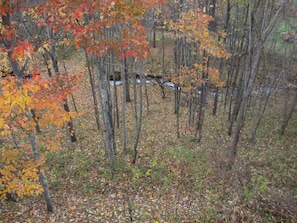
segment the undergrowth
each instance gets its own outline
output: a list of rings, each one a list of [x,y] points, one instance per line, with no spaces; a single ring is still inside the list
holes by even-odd
[[[204,134],[202,142],[198,143],[194,135],[187,132],[185,126],[181,125],[181,138],[177,139],[175,129],[175,117],[172,110],[172,93],[168,88],[166,92],[167,98],[162,100],[160,92],[157,86],[149,86],[151,98],[149,116],[145,115],[139,148],[139,156],[136,164],[132,166],[131,161],[135,121],[131,117],[127,117],[129,132],[128,148],[125,153],[121,146],[122,134],[117,135],[118,151],[114,164],[110,168],[107,156],[99,132],[94,130],[95,122],[92,113],[84,113],[77,125],[77,133],[80,140],[77,144],[64,144],[62,149],[48,155],[47,160],[49,183],[56,209],[56,213],[50,214],[44,213],[43,197],[27,198],[18,203],[2,202],[0,215],[4,223],[16,218],[21,222],[130,222],[166,222],[297,222],[296,212],[297,202],[297,189],[296,138],[293,130],[289,130],[287,135],[279,137],[276,122],[270,121],[275,119],[275,106],[270,110],[260,126],[257,139],[252,143],[248,141],[251,127],[246,123],[239,145],[238,157],[234,166],[230,166],[228,162],[232,137],[227,136],[226,129],[226,120],[223,112],[217,116],[206,115]],[[181,111],[181,121],[186,118],[185,111]]]

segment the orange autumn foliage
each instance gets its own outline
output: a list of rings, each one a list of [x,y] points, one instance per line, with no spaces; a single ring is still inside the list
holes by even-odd
[[[209,29],[209,24],[215,19],[212,17],[202,12],[198,9],[192,9],[186,12],[182,12],[177,20],[168,22],[170,30],[175,31],[175,39],[183,39],[187,44],[191,44],[191,50],[193,51],[193,55],[200,59],[200,61],[188,66],[179,64],[177,67],[177,74],[172,79],[173,82],[183,87],[184,89],[189,91],[195,89],[203,83],[209,82],[218,87],[224,86],[224,82],[220,78],[220,74],[218,70],[207,66],[208,56],[209,56],[228,59],[231,55],[227,52],[225,44],[221,40],[227,36],[223,31],[215,32],[211,32]],[[205,57],[204,52],[209,55]]]
[[[8,77],[1,81],[0,104],[0,137],[2,141],[0,151],[0,199],[5,198],[7,193],[15,192],[19,198],[28,195],[38,194],[42,192],[42,188],[39,184],[39,171],[44,171],[42,167],[44,163],[44,155],[48,152],[58,149],[55,138],[47,136],[47,130],[53,127],[60,127],[74,115],[73,113],[67,113],[62,107],[65,98],[74,90],[78,83],[80,77],[72,76],[60,75],[52,79],[46,80],[42,80],[39,75],[33,75],[32,80],[27,81],[21,85],[18,79],[14,77]],[[31,131],[36,131],[37,122],[43,133],[37,136],[41,138],[39,146],[43,148],[40,160],[36,161],[33,157],[33,153],[30,146],[28,133]],[[31,110],[36,114],[33,120]],[[67,82],[67,84],[61,84]]]

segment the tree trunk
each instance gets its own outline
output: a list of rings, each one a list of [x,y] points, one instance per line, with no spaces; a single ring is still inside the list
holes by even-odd
[[[225,20],[224,29],[226,32],[229,28],[229,23],[230,19],[231,5],[230,0],[227,0],[226,12],[226,16]],[[214,100],[213,113],[214,117],[217,113],[218,102],[219,96],[219,88],[217,87],[215,91],[215,96]],[[223,59],[220,59],[220,63],[219,68],[220,75],[222,75]],[[226,42],[226,38],[224,38],[223,41],[224,45]],[[228,90],[227,92],[226,90],[226,98],[227,96]],[[225,108],[226,106],[226,102],[224,107]],[[229,79],[229,76],[228,77]]]
[[[235,103],[233,109],[232,115],[230,117],[230,121],[228,129],[228,135],[231,136],[232,132],[233,125],[236,120],[237,115],[241,105],[243,92],[243,72],[240,77],[240,78],[237,90],[236,89],[236,94]],[[230,108],[229,115],[231,112],[231,106]],[[230,107],[232,104],[232,100],[230,103]]]
[[[51,44],[51,49],[50,56],[53,64],[53,68],[56,76],[57,75],[59,74],[58,60],[57,62],[56,47],[55,40],[53,31],[48,28],[49,37]],[[77,140],[72,120],[70,119],[71,120],[67,122],[67,131],[70,137],[71,142],[76,142]],[[70,111],[67,99],[65,99],[64,102],[64,109],[66,112],[70,112]]]
[[[100,118],[100,116],[98,108],[98,103],[96,95],[94,80],[94,79],[93,75],[91,71],[89,58],[85,49],[84,50],[85,56],[87,68],[88,70],[89,77],[91,88],[92,95],[93,99],[93,106],[95,115],[96,123],[98,131],[101,131]]]
[[[50,76],[51,78],[52,74],[49,63],[48,62],[48,58],[47,54],[43,53],[42,55],[44,60],[44,64],[46,67],[49,78]]]
[[[206,106],[206,99],[207,91],[208,87],[206,81],[202,86],[202,88],[200,98],[200,102],[199,113],[197,127],[196,132],[197,130],[197,141],[200,142],[202,138],[203,128],[205,114]]]
[[[112,118],[112,109],[111,98],[109,88],[108,86],[109,82],[109,77],[107,73],[101,71],[101,63],[100,58],[96,57],[94,57],[94,64],[95,72],[97,77],[99,90],[100,100],[102,112],[103,121],[105,130],[105,139],[107,148],[106,148],[110,163],[110,166],[112,166],[114,162],[114,156],[116,152],[115,143],[115,138],[113,128],[114,128]]]
[[[263,109],[261,111],[261,106],[259,109],[259,114],[253,129],[252,130],[250,140],[250,142],[253,142],[256,136],[257,131],[261,121],[264,115],[264,113],[266,109],[268,102],[269,99],[271,94],[271,91],[270,91],[266,98]],[[261,100],[260,103],[261,105]]]
[[[246,63],[245,69],[243,75],[243,80],[249,82],[246,86],[244,83],[244,88],[243,98],[240,106],[238,112],[238,116],[232,144],[231,159],[231,163],[234,163],[237,153],[237,146],[239,138],[245,112],[246,106],[247,103],[253,86],[256,75],[256,68],[258,65],[263,45],[260,45],[257,51],[256,59],[255,60],[253,64],[253,68],[251,70],[252,58],[253,39],[252,34],[253,25],[252,18],[253,14],[252,9],[250,4],[249,7],[249,36],[248,51],[248,55],[246,58],[245,65]]]
[[[44,191],[44,195],[48,212],[53,212],[54,210],[53,204],[50,193],[47,181],[47,178],[45,174],[43,165],[42,165],[38,167],[39,179],[40,182]],[[34,132],[32,131],[29,132],[30,141],[34,156],[34,160],[38,162],[40,161],[40,158],[39,151],[36,139],[36,136]],[[29,114],[28,115],[31,119],[31,115]],[[29,109],[28,112],[29,113],[30,113]]]
[[[203,56],[204,59],[203,64],[204,68],[206,68],[206,71],[202,71],[202,80],[203,80],[200,98],[200,104],[198,116],[198,121],[196,130],[197,134],[197,141],[200,142],[202,138],[202,132],[204,121],[205,114],[206,108],[206,98],[208,89],[208,85],[207,81],[208,77],[208,72],[209,62],[210,60],[205,50],[204,49]]]
[[[164,85],[165,79],[165,44],[164,29],[162,29],[162,76],[161,74],[162,78],[162,81],[159,82],[161,82],[160,84],[162,92],[162,99],[165,99],[166,98]]]
[[[5,47],[8,51],[8,58],[14,74],[19,80],[21,86],[23,82],[22,74],[26,68],[28,62],[27,58],[22,69],[21,70],[17,61],[11,59],[12,55],[12,51],[10,49],[12,48],[13,42],[10,40],[4,39],[2,40],[3,42]],[[47,206],[47,210],[50,212],[54,211],[53,205],[50,194],[47,182],[46,176],[44,172],[45,171],[41,171],[42,166],[38,168],[39,175],[39,179],[44,191],[44,194]],[[35,161],[40,161],[40,157],[36,140],[36,135],[35,133],[32,129],[29,133],[30,141],[34,156]],[[2,25],[4,25],[8,27],[11,27],[11,18],[9,12],[4,17],[2,14]],[[32,114],[28,107],[27,110],[28,119],[32,119]],[[9,2],[10,1],[6,1],[2,4],[8,4]]]
[[[141,63],[140,74],[139,92],[139,113],[138,118],[136,115],[136,139],[134,145],[134,151],[132,163],[135,164],[137,159],[138,151],[138,146],[140,138],[141,129],[142,121],[142,106],[143,102],[142,89],[142,85],[144,81],[145,83],[144,72],[144,67],[143,63]],[[134,97],[137,97],[137,95],[134,95]]]
[[[144,83],[145,91],[146,105],[147,115],[149,115],[149,98],[147,89],[147,85],[146,80]]]
[[[219,89],[220,88],[216,87],[215,92],[214,102],[212,115],[215,116],[217,115],[218,99],[219,99]]]
[[[295,89],[295,96],[289,111],[285,116],[283,122],[282,126],[281,124],[281,129],[280,131],[281,135],[284,135],[286,129],[291,118],[296,106],[297,102],[297,92]]]
[[[124,76],[125,82],[124,80],[123,85],[125,89],[126,93],[126,102],[132,102],[132,100],[130,94],[128,74],[128,65],[127,60],[128,59],[124,58]]]
[[[71,143],[72,142],[76,142],[77,140],[75,133],[75,132],[72,119],[69,119],[71,120],[67,122],[68,129],[67,127],[67,129],[70,136]],[[64,104],[63,106],[65,111],[69,113],[70,111],[69,105],[68,104],[68,100],[66,99],[64,99]]]
[[[111,52],[111,63],[110,63],[112,67],[111,70],[111,72],[113,76],[114,83],[113,88],[113,92],[114,106],[114,127],[115,125],[118,129],[120,125],[119,112],[118,97],[117,90],[117,86],[115,82],[116,78],[116,75],[114,67],[114,62],[115,64],[114,57],[114,52]]]
[[[126,97],[127,91],[127,90],[125,86],[126,85],[125,72],[125,63],[123,59],[121,61],[121,77],[123,84],[123,90],[122,107],[122,115],[123,133],[123,151],[126,152],[127,150],[127,139],[126,122],[126,101],[127,95]]]
[[[249,0],[249,34],[248,53],[244,75],[244,91],[243,98],[239,112],[232,144],[231,159],[231,163],[234,163],[237,153],[237,146],[242,126],[244,120],[244,116],[249,97],[251,94],[254,83],[256,77],[257,71],[264,45],[280,20],[279,14],[283,7],[282,5],[275,13],[272,18],[268,18],[267,13],[270,0],[266,1],[264,10],[261,13],[260,23],[261,23],[260,35],[258,37],[257,42],[255,42],[255,36],[253,36],[253,32],[255,23],[254,16],[255,11],[259,8],[258,2],[252,1],[254,0]],[[254,61],[252,57],[254,49],[255,55]]]
[[[174,112],[176,116],[176,126],[177,138],[181,137],[180,136],[180,111],[179,113],[180,109],[180,103],[181,91],[180,87],[175,87],[174,96],[175,96],[174,105]]]

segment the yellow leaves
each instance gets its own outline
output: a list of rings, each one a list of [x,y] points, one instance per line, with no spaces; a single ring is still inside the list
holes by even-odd
[[[217,33],[209,31],[209,25],[214,19],[214,18],[202,12],[198,9],[180,13],[180,17],[175,21],[170,21],[169,28],[175,31],[176,37],[179,40],[186,41],[185,47],[189,46],[188,50],[192,52],[197,58],[201,58],[199,64],[193,64],[188,67],[184,66],[178,70],[176,77],[173,78],[173,82],[182,86],[184,90],[188,91],[195,90],[203,83],[209,82],[220,88],[225,84],[220,80],[220,76],[218,70],[209,68],[208,61],[209,56],[228,59],[230,55],[227,51],[222,39],[226,38],[226,32],[220,31]]]
[[[10,105],[12,109],[18,107],[22,110],[24,111],[26,107],[26,106],[30,100],[28,97],[28,93],[27,92],[23,92],[23,94],[8,95],[10,96],[14,96],[13,98],[9,98],[7,99],[11,99],[11,103]]]
[[[36,77],[20,86],[19,87],[19,82],[16,78],[8,77],[1,82],[2,86],[2,93],[0,96],[0,131],[4,131],[5,123],[18,128],[21,127],[21,130],[34,130],[37,120],[32,118],[32,114],[30,114],[30,110],[34,109],[39,115],[39,120],[41,128],[52,124],[59,127],[63,125],[65,121],[69,121],[71,115],[62,108],[61,107],[64,103],[64,99],[73,91],[73,87],[78,83],[79,78],[70,78],[66,76],[60,75],[49,82]]]
[[[213,68],[209,68],[208,71],[208,75],[211,82],[212,83],[217,87],[222,87],[224,86],[224,82],[220,79],[220,75],[218,70]]]
[[[0,51],[0,63],[1,65],[0,72],[4,75],[11,72],[11,70],[8,59],[7,60],[8,56],[7,52],[3,51]]]
[[[170,80],[175,84],[180,85],[185,91],[189,91],[197,89],[202,83],[208,82],[213,84],[217,87],[222,87],[224,86],[224,82],[220,79],[220,74],[218,70],[214,68],[206,67],[205,67],[201,64],[194,64],[192,68],[186,66],[179,69],[178,70],[178,74]],[[207,74],[207,79],[206,77],[202,77],[203,72]]]
[[[68,113],[63,108],[63,104],[67,95],[71,93],[78,82],[79,78],[63,77],[56,77],[54,81],[49,81],[42,80],[39,75],[21,84],[18,79],[13,77],[7,77],[1,81],[1,86],[2,90],[0,94],[0,133],[7,147],[1,149],[0,160],[1,165],[0,172],[0,198],[4,198],[6,193],[15,192],[20,198],[27,195],[39,194],[43,191],[39,183],[39,173],[45,170],[41,167],[45,161],[41,158],[38,162],[34,159],[30,145],[28,132],[32,131],[36,131],[37,122],[40,128],[47,127],[51,125],[60,127],[74,115],[74,113]],[[43,153],[59,149],[58,140],[43,133],[43,139],[38,143],[42,148]],[[39,155],[42,157],[42,153]]]
[[[5,122],[4,118],[0,117],[0,129],[3,129],[5,125]]]
[[[202,78],[202,74],[200,69],[198,69],[201,65],[195,64],[194,68],[186,67],[186,66],[179,69],[178,72],[177,76],[172,79],[173,84],[177,84],[183,87],[184,90],[189,91],[193,89],[197,88],[198,85],[204,81]]]
[[[209,22],[213,20],[214,19],[210,16],[201,12],[198,10],[188,10],[190,11],[181,13],[180,18],[176,22],[170,21],[170,29],[178,31],[178,35],[182,34],[182,35],[186,36],[192,40],[193,41],[200,41],[204,38],[205,38],[209,35],[208,26]]]
[[[1,160],[0,158],[1,163],[12,164],[12,165],[17,163],[16,162],[20,159],[21,155],[20,151],[17,149],[10,149],[8,150],[4,148],[2,148],[1,155]],[[13,171],[14,171],[13,167],[8,165],[6,170]]]
[[[223,43],[218,40],[221,38],[226,38],[226,33],[222,31],[215,33],[209,31],[209,23],[214,20],[212,17],[204,13],[197,9],[198,10],[189,10],[188,12],[184,12],[180,14],[180,18],[176,21],[170,21],[169,29],[176,31],[176,38],[185,38],[185,42],[186,41],[195,45],[199,42],[198,48],[194,49],[201,54],[204,50],[211,55],[215,57],[228,58],[230,57]]]
[[[3,168],[0,168],[0,176],[1,174],[0,183],[1,187],[0,194],[0,199],[5,197],[6,193],[10,193],[14,192],[21,198],[26,195],[38,194],[42,192],[42,187],[38,184],[39,180],[38,170],[42,164],[42,162],[33,160],[28,158],[33,155],[24,148],[22,150],[18,149],[14,149],[2,148],[0,158],[0,162],[3,166]]]

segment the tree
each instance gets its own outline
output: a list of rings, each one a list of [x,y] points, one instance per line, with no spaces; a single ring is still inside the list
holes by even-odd
[[[34,75],[32,80],[23,83],[15,77],[8,77],[1,81],[2,91],[1,96],[0,109],[1,113],[0,118],[0,128],[4,147],[2,149],[0,159],[1,166],[0,173],[0,180],[1,184],[0,197],[4,198],[6,194],[16,193],[18,197],[22,198],[23,196],[37,194],[44,192],[47,204],[48,211],[53,212],[53,207],[47,183],[44,164],[45,160],[44,155],[59,148],[55,141],[61,136],[58,134],[52,138],[48,131],[55,126],[59,128],[74,115],[67,112],[60,107],[64,104],[64,98],[72,91],[74,86],[78,79],[72,79],[72,84],[62,89],[59,84],[68,81],[65,77],[61,77],[45,81],[41,79],[39,75]],[[36,122],[42,128],[42,133],[36,133]],[[32,110],[34,110],[36,115],[35,120],[33,118]],[[43,148],[42,153],[39,148]],[[40,182],[41,186],[37,183]]]
[[[247,103],[252,91],[253,86],[257,75],[257,70],[263,50],[263,49],[275,27],[279,22],[282,15],[281,11],[282,12],[285,6],[286,5],[282,4],[278,7],[276,11],[272,9],[273,5],[269,0],[265,1],[249,0],[248,3],[248,19],[249,17],[248,41],[247,45],[248,49],[248,54],[246,57],[245,66],[243,76],[242,90],[243,92],[240,106],[238,111],[238,115],[232,144],[231,159],[232,164],[235,159],[237,152],[237,145],[239,138],[241,129],[243,124]],[[260,21],[259,24],[261,24],[259,27],[255,27],[258,21],[255,19],[259,17]],[[258,28],[259,32],[255,36],[255,29]],[[261,14],[256,17],[257,13]],[[262,6],[262,10],[258,11]]]
[[[61,128],[65,121],[69,121],[72,115],[70,112],[64,112],[60,109],[68,95],[73,89],[72,87],[77,83],[74,79],[70,85],[67,81],[73,78],[63,76],[47,81],[42,80],[37,69],[32,69],[29,65],[33,55],[38,49],[31,44],[29,35],[23,35],[22,30],[18,30],[18,25],[22,23],[23,15],[31,9],[27,2],[23,1],[16,2],[2,1],[0,13],[1,17],[1,32],[0,36],[1,44],[1,50],[5,51],[7,60],[12,70],[14,77],[7,77],[1,82],[0,127],[4,147],[1,150],[0,163],[1,189],[0,194],[2,198],[8,193],[16,193],[20,198],[26,195],[37,194],[43,192],[45,197],[48,211],[51,212],[54,210],[45,173],[44,162],[44,154],[58,147],[45,132],[39,133],[35,131],[39,128],[48,128],[53,125]],[[25,72],[30,73],[32,77],[32,81],[24,78]],[[61,83],[66,83],[69,85],[61,86]],[[37,183],[39,180],[41,188]],[[42,154],[40,148],[43,147]],[[28,31],[25,27],[24,32]]]
[[[179,18],[170,22],[170,29],[174,31],[176,39],[175,51],[176,74],[172,79],[174,83],[178,86],[175,93],[176,97],[175,108],[175,112],[177,115],[177,126],[179,126],[179,109],[180,87],[191,95],[195,95],[198,90],[201,90],[199,113],[198,111],[197,131],[198,141],[200,141],[202,136],[202,130],[206,101],[207,86],[209,81],[218,86],[222,86],[222,82],[219,78],[219,74],[218,70],[209,66],[210,56],[222,58],[228,58],[229,55],[225,49],[223,42],[219,41],[219,37],[225,37],[225,32],[212,32],[209,28],[210,24],[213,20],[213,17],[202,12],[196,6],[191,6],[189,10],[183,9],[180,10]],[[181,5],[182,8],[185,5]]]
[[[125,73],[126,66],[125,63],[130,58],[141,60],[149,56],[148,50],[149,46],[146,36],[146,30],[142,25],[142,17],[149,7],[154,7],[155,2],[145,1],[134,1],[130,2],[120,1],[109,1],[101,2],[81,0],[79,1],[48,1],[39,7],[40,15],[47,13],[46,17],[43,16],[45,22],[50,21],[49,26],[54,33],[62,27],[64,33],[69,33],[73,36],[72,41],[68,40],[64,41],[75,45],[78,49],[83,47],[93,63],[93,70],[97,80],[102,114],[102,118],[105,136],[105,143],[111,166],[113,163],[116,152],[115,133],[113,117],[113,105],[109,81],[111,75],[111,71],[115,71],[115,64],[110,63],[112,57],[124,65],[122,71],[123,76],[122,80],[126,83],[123,89],[125,93],[127,79]],[[125,119],[123,124],[125,127]]]

